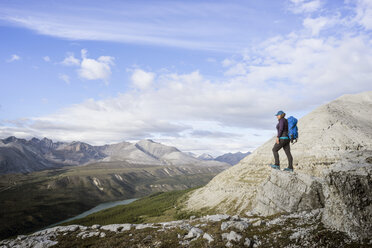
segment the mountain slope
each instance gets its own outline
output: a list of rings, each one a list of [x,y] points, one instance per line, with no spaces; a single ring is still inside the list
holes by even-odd
[[[69,143],[59,142],[53,142],[52,140],[45,138],[41,139],[33,138],[29,140],[21,139],[12,136],[0,141],[0,174],[15,173],[26,173],[48,169],[53,169],[68,165],[81,165],[98,161],[107,156],[101,152],[99,148],[82,142],[73,142]]]
[[[242,153],[243,152],[238,152],[236,153],[227,153],[217,157],[214,160],[227,163],[231,165],[235,165],[241,161],[244,158],[250,154],[250,152]]]
[[[311,175],[321,176],[323,169],[328,168],[334,163],[351,153],[357,153],[363,156],[363,151],[372,150],[372,91],[351,95],[345,95],[327,104],[321,106],[299,120],[298,125],[300,137],[298,142],[290,147],[294,158],[294,167],[296,171]],[[236,165],[222,172],[212,179],[206,186],[191,193],[185,209],[192,210],[199,210],[205,208],[215,209],[224,212],[240,212],[251,209],[257,192],[258,185],[269,176],[270,170],[268,165],[273,163],[272,147],[275,141],[275,136]],[[286,156],[281,149],[280,153],[282,169],[287,166]]]

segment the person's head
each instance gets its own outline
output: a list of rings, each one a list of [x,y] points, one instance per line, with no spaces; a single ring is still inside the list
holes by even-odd
[[[280,110],[281,111],[278,111],[276,115],[278,120],[280,120],[280,119],[285,117],[285,113],[284,112]]]

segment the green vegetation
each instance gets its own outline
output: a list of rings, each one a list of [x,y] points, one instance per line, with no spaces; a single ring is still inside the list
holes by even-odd
[[[193,214],[198,215],[197,213],[188,213],[184,212],[178,207],[183,200],[184,200],[187,193],[195,189],[194,187],[190,189],[173,191],[167,192],[159,192],[135,201],[129,204],[114,207],[97,212],[83,218],[64,223],[63,225],[79,224],[87,226],[95,224],[104,225],[122,223],[141,223],[157,221],[167,221],[187,218]]]

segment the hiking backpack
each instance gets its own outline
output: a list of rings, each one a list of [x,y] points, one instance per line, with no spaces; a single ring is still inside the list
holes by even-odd
[[[292,143],[293,143],[297,142],[298,136],[298,131],[297,124],[298,120],[295,117],[291,116],[287,119],[288,121],[288,135],[291,142]]]

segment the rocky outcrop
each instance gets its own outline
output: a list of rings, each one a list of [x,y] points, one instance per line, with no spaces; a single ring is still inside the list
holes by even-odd
[[[324,211],[322,221],[327,227],[347,233],[352,239],[366,240],[372,236],[372,165],[363,161],[369,161],[371,157],[362,157],[361,161],[342,161],[324,173],[325,178],[319,178],[299,173],[291,173],[277,170],[273,170],[268,178],[259,188],[256,200],[256,204],[253,212],[266,216],[281,213],[288,213],[322,208]]]
[[[259,189],[256,199],[256,204],[253,212],[259,213],[261,215],[272,215],[278,213],[289,213],[299,211],[310,210],[324,207],[324,199],[322,185],[320,179],[318,178],[301,173],[294,173],[277,170],[272,170],[271,174],[265,181]]]
[[[324,189],[325,197],[325,206],[323,218],[323,223],[327,226],[348,233],[351,237],[359,239],[369,239],[372,235],[372,164],[367,163],[354,165],[347,165],[340,163],[339,165],[327,172],[325,179],[325,185]]]
[[[324,169],[330,168],[333,164],[347,157],[354,152],[364,152],[372,149],[372,91],[359,94],[343,96],[327,104],[321,106],[299,120],[298,125],[300,137],[297,143],[291,146],[291,151],[294,158],[294,167],[296,172],[318,177],[323,177]],[[199,211],[206,208],[225,213],[239,213],[251,210],[254,206],[254,202],[260,185],[270,176],[271,170],[268,165],[273,162],[272,148],[275,142],[275,137],[273,137],[236,165],[224,171],[216,176],[205,186],[192,192],[186,204],[185,209],[193,211]],[[287,167],[287,158],[281,149],[280,154],[282,168]],[[275,131],[275,123],[272,127]]]

